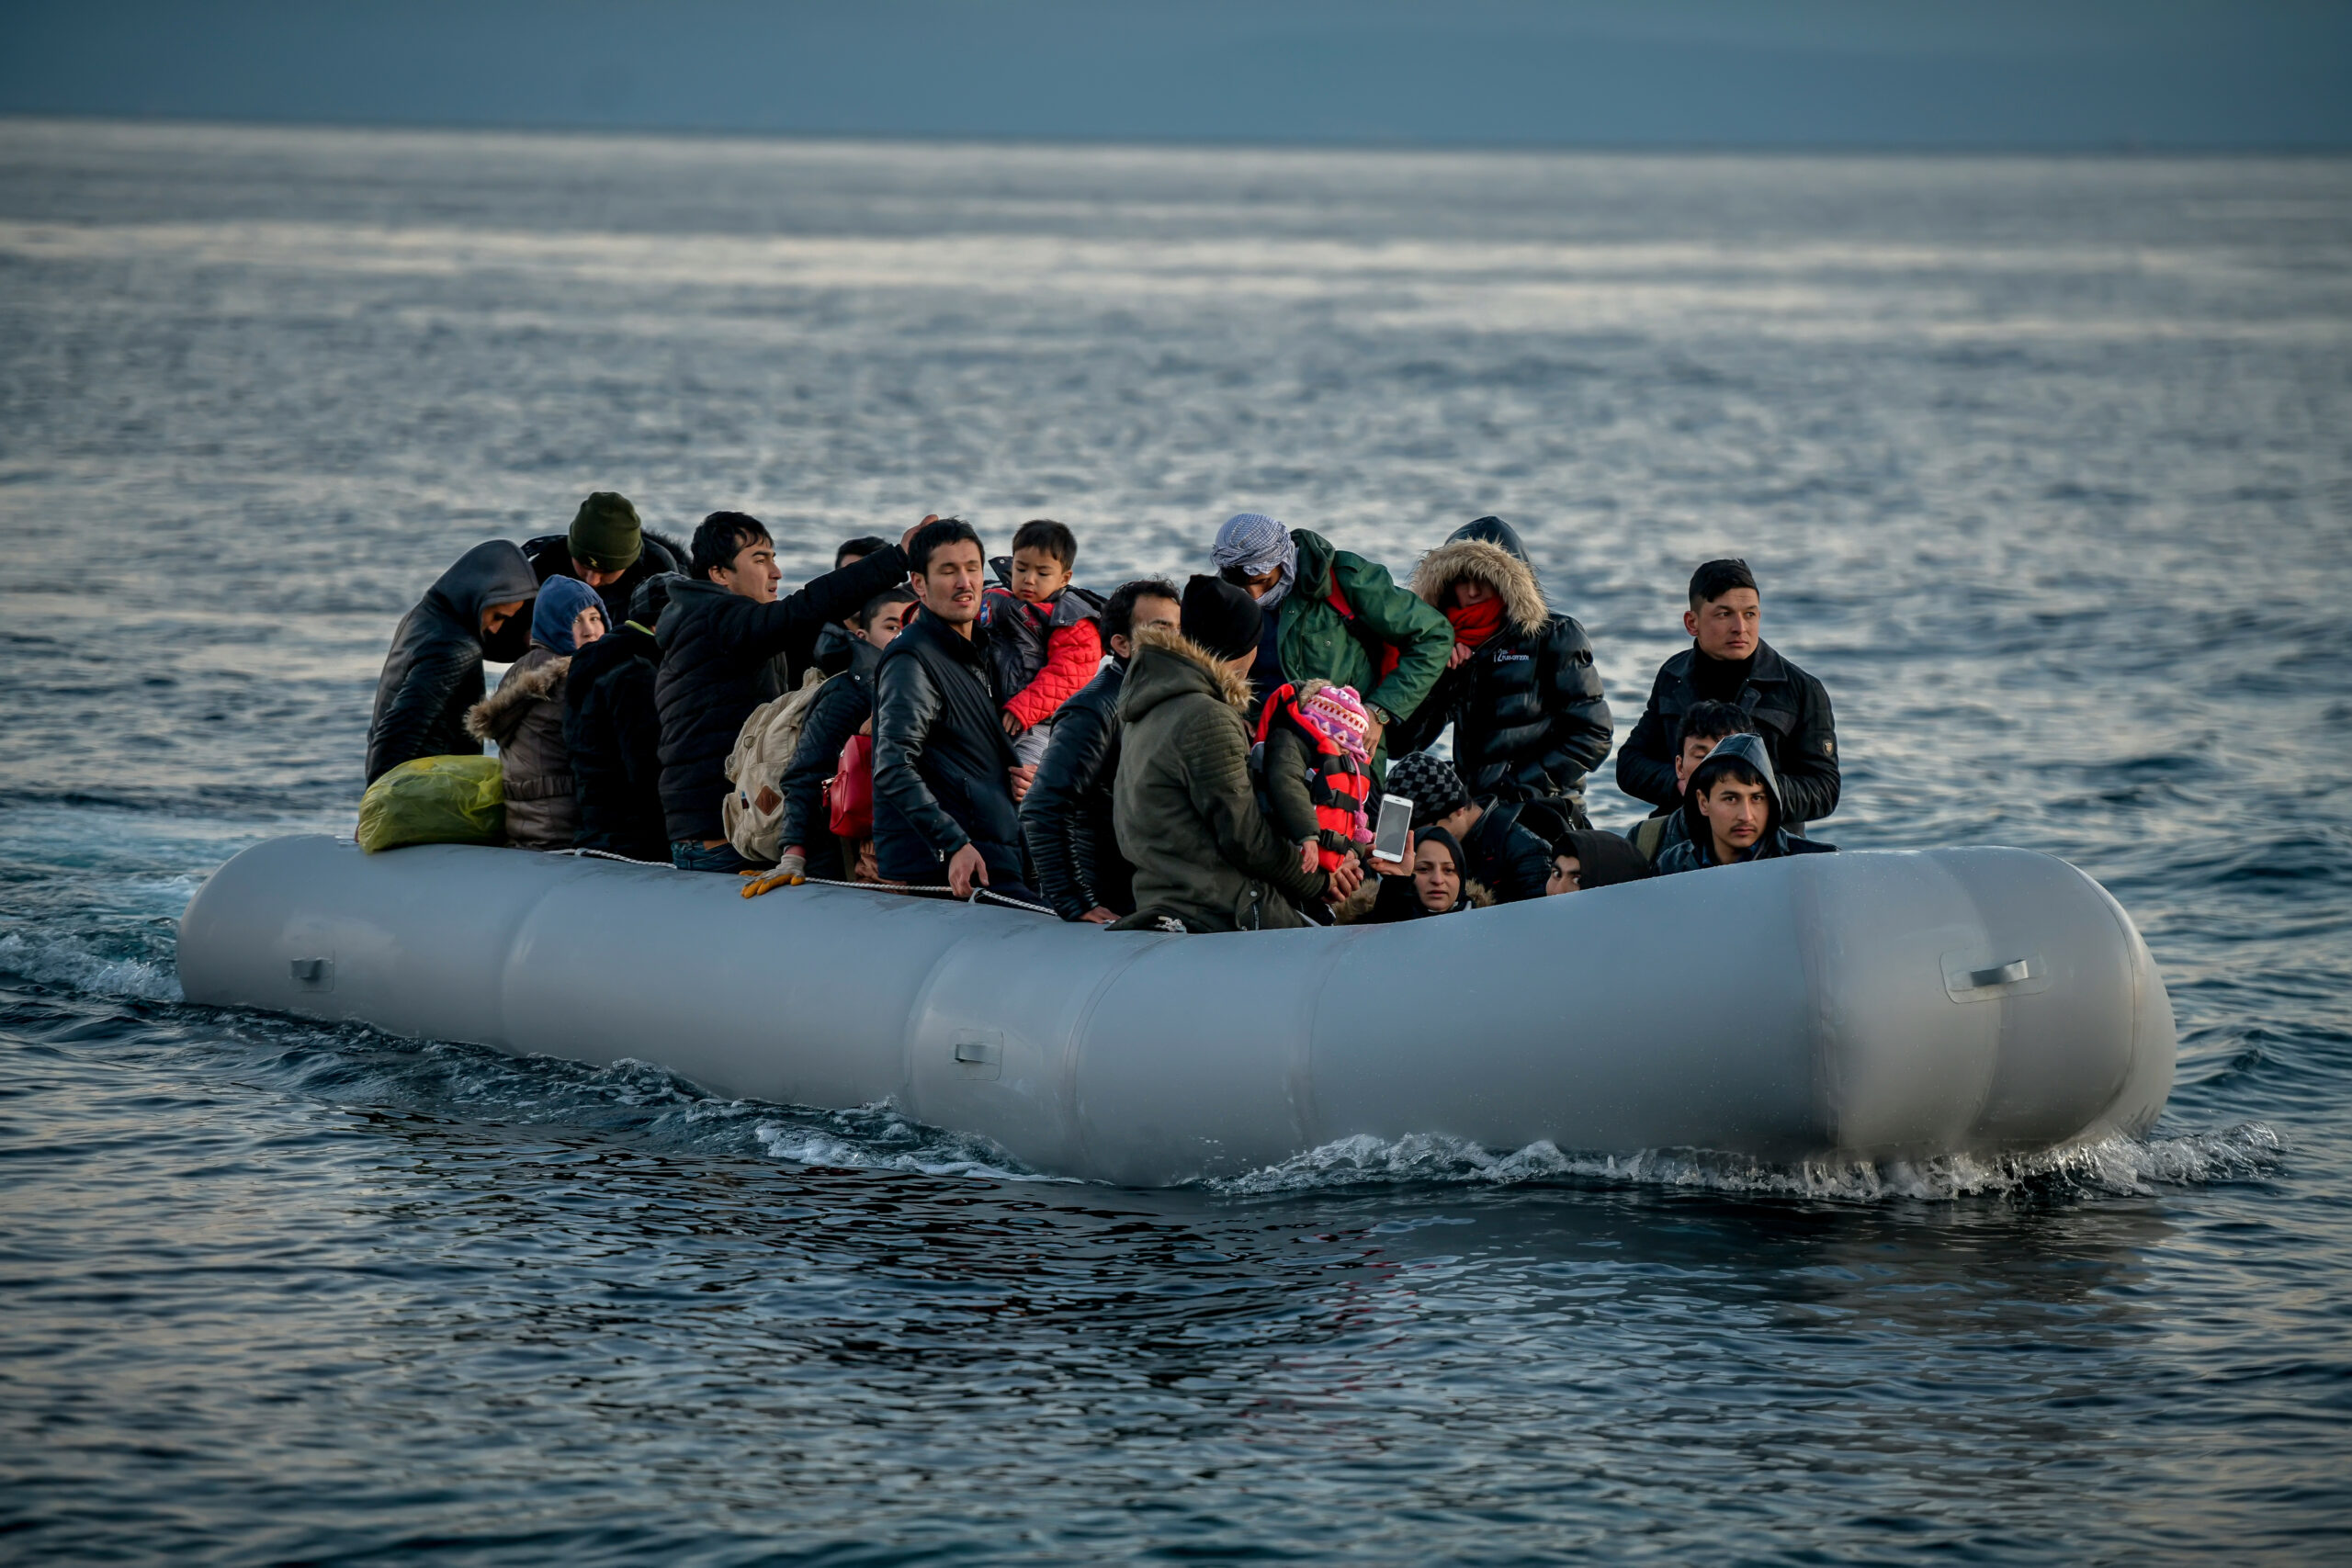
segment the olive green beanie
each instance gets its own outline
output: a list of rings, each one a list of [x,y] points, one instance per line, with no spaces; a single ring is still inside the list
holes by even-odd
[[[596,570],[625,570],[637,561],[642,551],[641,525],[637,511],[627,498],[616,492],[594,492],[582,502],[571,525],[568,537],[570,554],[576,560]]]

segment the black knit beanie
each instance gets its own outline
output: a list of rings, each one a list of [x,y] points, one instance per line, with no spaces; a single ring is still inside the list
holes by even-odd
[[[1257,602],[1244,590],[1214,576],[1196,575],[1189,579],[1182,594],[1181,622],[1182,636],[1204,648],[1220,660],[1230,660],[1254,653],[1260,642],[1263,614]]]
[[[1419,751],[1393,761],[1386,772],[1384,791],[1413,800],[1412,827],[1417,830],[1471,804],[1471,797],[1453,766],[1432,752]]]

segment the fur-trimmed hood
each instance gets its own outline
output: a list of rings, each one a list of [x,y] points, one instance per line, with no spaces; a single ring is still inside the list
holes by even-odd
[[[476,739],[488,739],[505,746],[527,716],[530,704],[543,700],[561,705],[572,658],[536,645],[508,671],[496,691],[467,710],[464,722],[466,732]]]
[[[1428,552],[1418,567],[1411,584],[1414,593],[1442,613],[1449,604],[1451,589],[1464,579],[1483,583],[1499,594],[1510,621],[1522,632],[1535,632],[1545,626],[1550,614],[1534,572],[1526,562],[1498,545],[1479,539],[1456,537]]]
[[[1248,675],[1227,669],[1212,651],[1171,628],[1155,626],[1139,628],[1134,635],[1135,649],[1123,682],[1119,707],[1122,723],[1130,723],[1158,704],[1194,691],[1216,697],[1235,710],[1245,714],[1250,706],[1250,692]]]

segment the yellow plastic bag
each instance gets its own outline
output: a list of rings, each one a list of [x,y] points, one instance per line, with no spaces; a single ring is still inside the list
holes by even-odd
[[[360,805],[356,838],[361,850],[371,852],[418,843],[497,844],[503,841],[503,801],[500,762],[496,757],[447,755],[414,759],[388,772],[367,789]]]

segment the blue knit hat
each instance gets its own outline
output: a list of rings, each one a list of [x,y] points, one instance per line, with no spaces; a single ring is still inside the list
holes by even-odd
[[[596,591],[576,579],[556,575],[540,586],[531,621],[531,640],[563,655],[576,651],[571,630],[581,611],[593,607],[604,611],[604,602]]]

